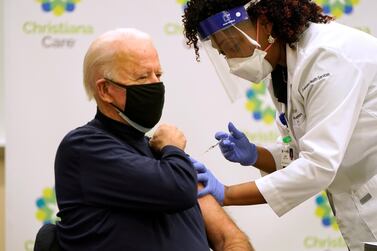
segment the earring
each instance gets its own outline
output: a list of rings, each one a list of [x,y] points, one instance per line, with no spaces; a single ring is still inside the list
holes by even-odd
[[[271,36],[273,35],[270,34],[268,38],[268,43],[273,44],[275,42],[275,38]]]

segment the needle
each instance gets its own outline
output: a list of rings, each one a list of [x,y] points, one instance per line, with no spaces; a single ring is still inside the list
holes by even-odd
[[[220,145],[218,144],[222,141],[221,140],[219,141],[215,144],[209,147],[204,153],[206,153],[217,146],[218,145]]]
[[[230,133],[230,135],[226,135],[228,136],[225,138],[220,139],[218,142],[208,148],[204,153],[204,154],[211,150],[217,146],[223,141],[230,138],[229,137],[230,136],[234,134]]]

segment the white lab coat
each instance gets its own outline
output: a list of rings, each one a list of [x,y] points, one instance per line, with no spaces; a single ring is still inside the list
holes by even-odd
[[[270,149],[279,170],[273,173],[256,180],[256,185],[272,209],[280,216],[321,191],[327,189],[342,234],[351,251],[363,251],[362,241],[377,241],[377,39],[363,32],[333,22],[329,24],[313,24],[306,30],[294,49],[287,46],[288,90],[287,118],[297,152],[297,159],[282,170],[280,164],[280,144]],[[271,85],[269,88],[279,114],[282,106],[273,95]]]

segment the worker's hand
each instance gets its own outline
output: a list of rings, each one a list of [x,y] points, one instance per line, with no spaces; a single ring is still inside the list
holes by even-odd
[[[218,203],[222,205],[224,201],[224,185],[220,182],[217,179],[212,173],[209,169],[206,168],[204,164],[201,163],[190,157],[191,162],[192,161],[193,165],[197,172],[198,182],[202,183],[204,186],[204,188],[198,191],[198,197],[201,197],[205,195],[210,194],[214,196],[214,197],[218,202]]]
[[[222,132],[218,132],[215,134],[215,138],[220,141],[219,145],[222,153],[225,158],[230,161],[239,163],[242,165],[251,165],[255,164],[258,158],[258,154],[257,150],[256,145],[250,142],[249,141],[243,132],[239,131],[231,122],[228,123],[228,129],[230,133]]]
[[[168,145],[171,145],[179,148],[184,151],[186,144],[186,139],[182,131],[179,130],[176,126],[167,124],[161,124],[157,129],[152,137],[149,142],[150,146],[156,151],[159,152],[164,147]]]

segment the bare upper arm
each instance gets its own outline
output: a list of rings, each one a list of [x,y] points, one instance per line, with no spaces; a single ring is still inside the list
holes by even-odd
[[[216,251],[254,251],[247,237],[236,225],[221,206],[218,203],[213,196],[207,195],[198,199],[198,200],[202,213],[206,228],[207,235],[212,249]],[[199,183],[199,190],[201,186]]]

